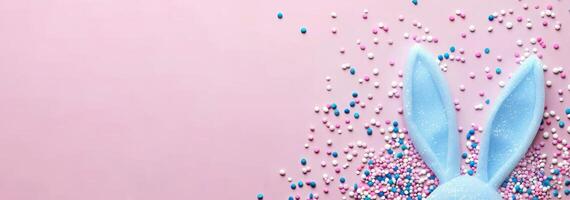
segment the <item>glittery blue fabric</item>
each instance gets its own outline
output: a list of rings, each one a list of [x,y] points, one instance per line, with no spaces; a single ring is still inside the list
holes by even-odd
[[[440,180],[440,184],[429,197],[429,199],[445,200],[450,199],[502,199],[497,189],[502,182],[509,175],[526,152],[531,144],[541,122],[544,108],[544,80],[542,66],[538,58],[533,56],[525,60],[519,70],[502,90],[497,100],[494,101],[481,140],[479,160],[476,176],[460,176],[459,170],[460,156],[458,135],[454,108],[448,88],[434,57],[416,45],[412,49],[406,68],[404,80],[404,114],[410,136],[418,152]]]

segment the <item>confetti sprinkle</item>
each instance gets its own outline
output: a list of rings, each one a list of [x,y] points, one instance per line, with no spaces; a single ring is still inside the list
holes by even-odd
[[[508,84],[513,68],[532,55],[536,55],[540,58],[559,55],[560,44],[560,40],[537,30],[556,33],[562,29],[562,23],[556,16],[555,5],[528,5],[520,2],[519,7],[486,12],[485,17],[467,18],[468,10],[458,10],[440,21],[451,26],[459,25],[463,32],[452,32],[458,39],[437,37],[435,33],[453,30],[430,29],[433,24],[423,23],[404,13],[393,16],[393,22],[409,27],[390,30],[388,20],[381,22],[375,21],[373,26],[366,25],[360,30],[342,30],[342,32],[365,32],[368,36],[364,38],[344,38],[357,43],[342,44],[337,50],[344,56],[355,53],[370,62],[358,67],[347,63],[339,65],[345,74],[334,81],[328,75],[324,80],[332,101],[314,106],[314,113],[322,127],[312,125],[304,147],[315,158],[321,174],[315,175],[306,159],[300,159],[302,177],[287,177],[288,190],[295,193],[288,196],[289,200],[328,198],[334,187],[346,199],[366,200],[379,199],[426,199],[440,183],[438,179],[421,158],[409,138],[405,125],[398,122],[402,120],[403,110],[401,106],[403,67],[395,64],[398,60],[377,52],[377,48],[391,48],[418,43],[441,51],[432,58],[438,62],[442,73],[452,72],[451,76],[460,76],[453,87],[460,91],[453,103],[459,116],[466,104],[474,107],[467,112],[480,113],[494,103],[490,100],[494,94],[486,91],[485,86],[492,86],[498,89]],[[570,126],[566,126],[570,118],[570,106],[563,110],[545,110],[543,120],[533,146],[498,189],[504,199],[540,199],[563,198],[570,195],[570,149],[565,132],[570,133]],[[474,123],[465,127],[456,127],[462,139],[461,175],[477,176],[480,137],[485,133],[484,127]],[[550,73],[545,79],[548,96],[565,103],[563,96],[570,92],[570,86],[565,79],[567,73],[563,66],[548,67],[546,62],[543,70]],[[503,54],[488,58],[493,46],[485,47],[463,44],[467,42],[486,45],[480,34],[493,38],[502,31],[511,37],[497,41],[509,46],[512,50],[494,49],[493,54]],[[372,21],[373,10],[364,9],[354,20],[354,24]],[[332,85],[340,79],[348,81],[334,87],[344,91],[340,96],[332,91]],[[382,141],[383,146],[371,145],[357,138],[363,138]],[[485,63],[484,68],[464,65],[472,60]],[[476,31],[475,23],[479,26],[484,21],[487,32]],[[330,28],[336,38],[345,36],[336,33],[341,27]],[[279,171],[280,177],[291,176],[292,172]],[[338,17],[336,12],[330,12],[330,20]],[[308,31],[304,26],[300,28],[302,35]],[[463,103],[467,97],[475,101]],[[418,0],[412,0],[412,5],[418,5]],[[280,11],[277,18],[281,19],[283,15]],[[384,109],[390,106],[397,107],[392,109]]]

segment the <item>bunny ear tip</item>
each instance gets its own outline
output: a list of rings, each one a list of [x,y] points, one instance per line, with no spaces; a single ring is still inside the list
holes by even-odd
[[[412,46],[410,52],[410,56],[413,58],[419,57],[421,56],[426,57],[431,54],[428,53],[421,45],[417,44],[416,44]]]
[[[538,56],[534,55],[532,55],[526,59],[525,62],[540,62],[540,58],[539,60]]]
[[[541,61],[536,55],[533,55],[527,58],[527,59],[523,61],[522,65],[526,67],[529,67],[542,70],[542,66]]]
[[[540,79],[543,75],[543,67],[541,61],[536,55],[532,55],[526,59],[521,63],[521,68],[523,74],[530,73],[534,74],[535,78]]]

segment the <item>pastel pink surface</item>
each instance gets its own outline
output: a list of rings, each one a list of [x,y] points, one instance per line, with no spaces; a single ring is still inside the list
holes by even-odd
[[[444,51],[451,45],[459,45],[469,51],[465,55],[470,58],[467,64],[455,64],[446,74],[453,94],[460,98],[463,109],[458,115],[459,125],[467,127],[472,123],[483,123],[487,113],[472,111],[471,106],[482,101],[477,93],[482,90],[492,101],[500,91],[496,83],[483,79],[482,68],[495,59],[474,59],[473,51],[491,47],[492,56],[504,56],[502,81],[519,66],[510,59],[517,48],[510,32],[496,26],[493,34],[467,34],[468,40],[462,39],[458,33],[467,32],[469,24],[475,24],[480,32],[486,32],[486,16],[494,11],[511,8],[524,14],[517,1],[448,1],[420,1],[420,6],[414,7],[408,2],[393,4],[376,1],[267,1],[257,0],[235,1],[184,1],[84,0],[14,1],[0,0],[0,199],[37,200],[194,199],[254,199],[257,193],[263,192],[268,199],[284,199],[290,195],[288,184],[276,171],[286,168],[289,174],[301,178],[298,161],[302,155],[307,155],[316,175],[322,173],[315,156],[304,151],[303,146],[310,125],[318,125],[319,118],[312,111],[314,105],[349,99],[349,93],[359,87],[340,70],[340,64],[350,62],[369,71],[374,67],[381,67],[382,91],[364,88],[358,90],[378,93],[377,100],[386,102],[382,120],[400,118],[395,109],[402,105],[385,97],[390,79],[397,80],[397,71],[401,70],[412,42],[402,40],[402,33],[412,30],[411,20],[421,20],[439,39],[440,45],[427,47],[434,53]],[[558,50],[546,49],[544,62],[550,66],[567,65],[570,45],[568,31],[545,31],[538,30],[516,32],[522,40],[539,36],[557,41],[547,41],[549,48],[555,42],[561,46]],[[390,25],[389,37],[398,44],[391,48],[372,46],[370,40],[371,28],[379,19]],[[381,149],[380,137],[372,138],[357,134],[352,138],[335,138],[335,144],[343,144],[357,138]],[[375,54],[375,60],[369,62],[354,43],[356,39],[367,40],[367,45]],[[553,91],[547,92],[547,104],[559,112],[565,108]],[[559,13],[557,20],[568,23],[568,1],[554,5]],[[460,9],[467,13],[467,20],[481,18],[464,23],[460,17],[451,22],[447,19],[456,9]],[[325,92],[325,75],[333,77],[333,95]],[[464,68],[475,70],[478,79],[471,82]],[[367,22],[360,19],[363,8],[370,11]],[[303,25],[308,27],[308,34],[301,35],[298,28]],[[333,21],[328,15],[332,11],[339,13],[339,18]],[[346,56],[338,56],[339,47],[347,48]],[[400,13],[406,17],[406,23],[398,23],[397,18]],[[276,20],[277,11],[284,11],[284,20]],[[458,84],[464,84],[468,93],[459,93]],[[335,36],[329,32],[333,26],[340,28]],[[329,197],[339,197],[333,186]],[[329,136],[316,135],[316,139],[321,142]],[[389,67],[387,60],[395,60],[395,67]],[[385,44],[385,34],[380,31],[380,40]],[[547,73],[547,80],[554,75]]]

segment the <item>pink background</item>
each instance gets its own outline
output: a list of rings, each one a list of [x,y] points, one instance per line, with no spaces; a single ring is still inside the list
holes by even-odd
[[[256,193],[263,192],[267,199],[286,199],[291,193],[287,182],[276,174],[283,167],[296,180],[308,177],[319,181],[318,193],[322,193],[322,172],[332,174],[330,166],[322,170],[317,164],[323,156],[316,156],[303,148],[309,125],[317,126],[316,141],[321,144],[329,138],[334,140],[333,148],[340,150],[348,142],[362,139],[378,149],[382,148],[380,136],[367,137],[361,130],[349,135],[328,134],[320,124],[320,118],[312,110],[314,106],[334,102],[345,104],[354,89],[362,94],[373,93],[376,98],[367,104],[372,107],[381,102],[385,108],[379,119],[401,119],[395,111],[401,104],[399,99],[388,99],[385,95],[392,81],[400,81],[397,75],[413,42],[402,38],[404,32],[421,34],[411,23],[418,19],[441,43],[425,45],[434,53],[444,52],[452,44],[466,49],[467,64],[451,63],[446,74],[453,94],[460,100],[464,109],[458,115],[461,127],[484,122],[486,111],[475,112],[471,106],[485,101],[476,94],[484,89],[492,101],[499,92],[497,83],[518,67],[513,61],[513,53],[522,49],[515,45],[515,39],[522,39],[527,47],[529,38],[541,36],[547,40],[544,63],[554,67],[568,64],[570,41],[565,22],[570,18],[568,1],[552,1],[559,21],[564,24],[561,32],[540,26],[536,10],[523,11],[519,1],[421,1],[415,8],[409,1],[343,1],[339,0],[285,1],[246,0],[242,1],[124,0],[74,0],[18,1],[0,0],[0,199],[23,200],[56,200],[247,199],[255,199]],[[513,7],[515,14],[535,18],[535,29],[528,31],[518,23],[511,32],[494,22],[495,32],[488,35],[486,18],[490,13]],[[359,66],[359,75],[370,74],[373,67],[381,68],[381,88],[376,90],[370,85],[360,85],[339,68],[345,61]],[[549,108],[561,114],[568,103],[559,103],[556,90],[565,88],[569,80],[557,78],[549,71],[546,76],[556,86],[546,91]],[[390,26],[390,32],[380,34],[381,45],[372,46],[371,27],[381,21]],[[481,79],[484,66],[503,67],[503,75],[489,81]],[[360,38],[377,57],[370,62],[353,43]],[[301,177],[298,159],[307,157],[314,170],[309,176]],[[460,8],[468,18],[451,23],[446,18]],[[478,60],[473,58],[473,51],[491,47],[491,55]],[[463,40],[459,36],[472,23],[479,29]],[[339,199],[335,183],[330,186],[332,192],[324,199]],[[331,93],[325,92],[326,75],[333,77]],[[374,116],[369,108],[362,115],[362,124]],[[370,10],[369,20],[361,20],[362,9]],[[298,31],[301,25],[308,26],[309,34],[301,35]],[[467,79],[469,70],[480,76],[477,80]],[[559,42],[562,49],[555,51],[550,47],[553,42]],[[456,87],[464,83],[468,90],[462,94]],[[283,20],[276,20],[278,10],[286,13]],[[334,10],[340,17],[333,21],[328,14]],[[407,17],[404,23],[396,21],[400,13]],[[347,48],[346,56],[337,54],[340,47]],[[333,25],[339,29],[338,35],[329,34]],[[391,68],[386,63],[393,58],[397,65]],[[496,55],[503,55],[503,63],[495,62]],[[528,3],[543,8],[546,2]],[[395,46],[385,45],[388,39],[394,40]],[[349,176],[353,169],[342,173]],[[351,184],[357,180],[348,178]]]

